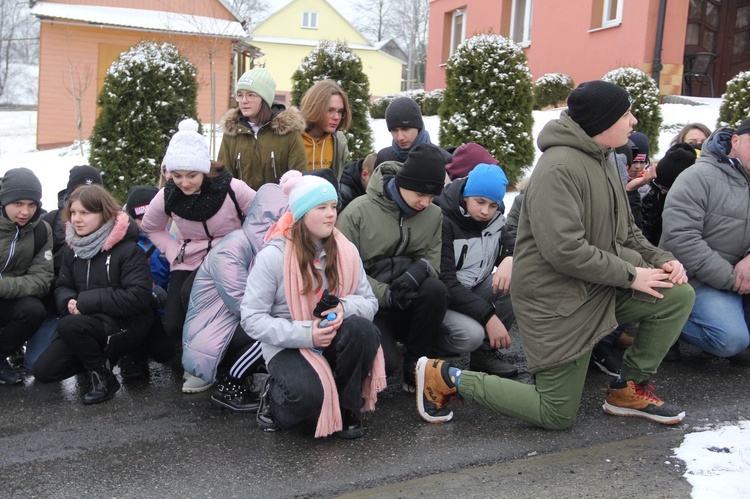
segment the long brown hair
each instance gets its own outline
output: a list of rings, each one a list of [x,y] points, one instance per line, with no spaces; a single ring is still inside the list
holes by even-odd
[[[66,222],[70,222],[71,212],[71,206],[73,202],[79,201],[84,208],[90,212],[102,214],[102,223],[105,223],[115,218],[122,210],[122,208],[111,194],[101,186],[96,184],[80,186],[73,191],[68,198],[61,216],[62,220]]]
[[[334,81],[330,79],[325,79],[317,82],[305,92],[300,103],[300,110],[304,115],[306,122],[306,131],[310,131],[316,124],[327,123],[330,98],[335,95],[339,95],[343,101],[344,113],[338,126],[337,130],[345,130],[349,128],[352,118],[349,103],[346,92]]]
[[[303,282],[301,293],[306,294],[312,291],[316,293],[320,291],[322,286],[322,281],[314,265],[317,250],[310,234],[303,222],[304,217],[295,222],[291,228],[291,240],[295,247],[296,256],[299,263]],[[322,241],[326,256],[325,277],[328,283],[330,292],[336,294],[340,283],[337,263],[338,257],[338,250],[336,240],[332,234]]]

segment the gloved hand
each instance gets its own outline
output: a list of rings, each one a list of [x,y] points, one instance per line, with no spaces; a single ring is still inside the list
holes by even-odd
[[[429,262],[423,258],[412,264],[402,275],[395,279],[394,279],[389,287],[392,293],[395,293],[402,288],[407,288],[411,291],[417,291],[425,279],[430,276],[430,273],[432,268]]]
[[[417,299],[419,295],[418,291],[413,291],[404,285],[398,289],[393,289],[389,288],[386,295],[386,302],[389,307],[394,307],[400,310],[405,311],[411,309],[413,302]]]
[[[324,290],[321,298],[313,311],[313,316],[315,317],[322,318],[325,311],[332,309],[339,305],[340,299],[336,295],[332,294],[327,290]]]
[[[155,285],[152,291],[153,296],[156,301],[158,308],[164,308],[167,300],[167,291],[159,285]]]

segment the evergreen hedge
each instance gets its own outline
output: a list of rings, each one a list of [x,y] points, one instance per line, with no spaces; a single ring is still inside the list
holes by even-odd
[[[562,73],[553,73],[543,75],[534,83],[534,109],[538,110],[550,106],[557,107],[559,103],[566,102],[567,98],[574,88],[574,84],[573,80],[569,75]]]
[[[727,88],[726,93],[722,96],[723,100],[719,112],[719,117],[717,123],[717,127],[726,127],[737,128],[742,121],[750,115],[750,71],[740,72],[740,73],[727,82]]]

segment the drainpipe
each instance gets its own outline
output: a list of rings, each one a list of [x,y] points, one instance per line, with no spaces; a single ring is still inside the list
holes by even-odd
[[[663,68],[662,60],[661,58],[665,19],[667,3],[667,0],[660,0],[657,28],[654,52],[652,76],[658,87],[660,80],[660,73]]]

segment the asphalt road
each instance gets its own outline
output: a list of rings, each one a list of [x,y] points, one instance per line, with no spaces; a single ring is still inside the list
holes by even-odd
[[[180,366],[151,364],[151,379],[125,384],[112,401],[95,406],[82,406],[77,379],[45,385],[28,378],[25,387],[1,387],[0,448],[0,497],[325,497],[347,494],[376,497],[536,497],[689,497],[690,485],[681,477],[685,467],[671,456],[671,449],[679,445],[684,433],[708,424],[746,419],[750,413],[748,370],[683,347],[683,362],[664,365],[654,381],[660,397],[683,406],[688,415],[681,425],[668,427],[638,419],[611,417],[602,412],[607,376],[590,369],[579,415],[573,427],[561,432],[546,431],[497,415],[472,403],[455,406],[455,422],[429,426],[419,418],[414,407],[414,397],[399,393],[400,375],[391,380],[388,391],[381,396],[377,411],[366,416],[366,437],[353,441],[313,438],[314,423],[285,433],[264,433],[257,429],[254,418],[213,410],[208,403],[210,392],[194,395],[182,395]],[[531,381],[516,340],[511,356],[521,367],[520,380]]]

